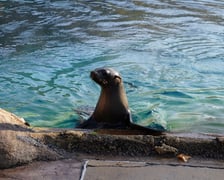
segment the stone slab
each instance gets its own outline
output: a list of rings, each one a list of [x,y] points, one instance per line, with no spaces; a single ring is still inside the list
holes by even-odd
[[[188,179],[195,180],[223,180],[224,170],[224,166],[207,166],[203,165],[197,166],[193,166],[190,164],[161,164],[153,163],[139,162],[117,161],[89,161],[87,167],[85,175],[83,179],[86,180],[115,180],[113,179],[120,180],[151,180],[190,180]]]
[[[26,165],[14,168],[0,170],[0,179],[3,180],[13,180],[17,179],[22,180],[69,180],[78,180],[80,179],[83,163],[83,162],[78,160],[72,159],[66,159],[68,160],[64,160],[45,162],[36,162]]]

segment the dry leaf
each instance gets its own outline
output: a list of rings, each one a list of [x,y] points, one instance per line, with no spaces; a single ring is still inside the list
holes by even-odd
[[[180,161],[185,162],[186,162],[192,157],[184,154],[180,154],[178,155],[177,156],[177,157]]]

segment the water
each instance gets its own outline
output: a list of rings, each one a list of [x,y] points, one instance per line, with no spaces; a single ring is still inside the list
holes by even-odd
[[[170,130],[175,131],[215,133],[224,133],[224,83],[223,79],[224,71],[224,2],[220,0],[180,1],[159,0],[149,1],[145,0],[127,1],[114,0],[94,1],[69,0],[61,1],[37,0],[33,1],[23,0],[0,0],[0,107],[15,113],[23,117],[34,126],[53,127],[73,127],[79,118],[74,109],[94,107],[97,101],[100,89],[89,77],[89,72],[97,67],[108,66],[112,67],[119,71],[122,75],[134,120],[143,125],[148,125],[153,122],[160,123]]]

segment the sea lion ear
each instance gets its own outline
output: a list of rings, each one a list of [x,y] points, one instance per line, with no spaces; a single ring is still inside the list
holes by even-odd
[[[115,74],[114,79],[116,84],[122,83],[121,82],[122,78],[120,76],[116,75]]]

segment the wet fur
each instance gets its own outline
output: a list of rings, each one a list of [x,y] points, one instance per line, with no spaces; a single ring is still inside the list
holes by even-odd
[[[150,134],[161,134],[161,132],[156,130],[141,126],[136,124],[132,122],[131,114],[128,106],[128,102],[121,77],[118,72],[110,68],[98,68],[90,73],[91,78],[98,84],[101,86],[101,93],[95,109],[93,113],[88,120],[77,126],[78,128],[93,129],[98,129],[102,128],[109,129],[132,129],[137,130],[146,131]]]

